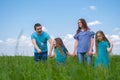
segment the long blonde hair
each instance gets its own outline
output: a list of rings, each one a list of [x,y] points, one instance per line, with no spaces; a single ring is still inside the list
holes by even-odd
[[[61,52],[59,53],[64,53],[62,49],[63,46],[66,50],[68,53],[68,51],[65,46],[61,38],[57,37],[59,38],[55,38],[56,43],[56,47],[54,48],[59,48],[57,49]]]
[[[100,33],[102,35],[103,41],[107,41],[110,47],[110,43],[109,40],[108,40],[103,32],[103,31],[100,30],[96,32],[95,37],[95,43],[96,53],[98,53],[98,44],[99,40],[97,38],[97,34]]]

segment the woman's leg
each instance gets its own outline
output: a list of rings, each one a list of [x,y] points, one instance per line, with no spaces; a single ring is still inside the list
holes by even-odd
[[[77,53],[78,58],[78,62],[81,63],[85,62],[84,61],[84,57],[85,53]]]
[[[86,55],[86,62],[88,65],[92,64],[92,56]]]

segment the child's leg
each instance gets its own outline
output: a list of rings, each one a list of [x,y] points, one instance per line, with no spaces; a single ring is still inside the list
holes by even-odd
[[[78,62],[81,63],[85,62],[84,61],[84,57],[85,53],[77,53],[78,58]]]

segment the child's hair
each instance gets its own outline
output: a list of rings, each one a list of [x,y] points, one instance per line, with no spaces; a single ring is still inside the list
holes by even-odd
[[[106,37],[103,31],[100,30],[96,32],[95,39],[96,51],[97,54],[98,52],[98,44],[99,40],[97,39],[97,35],[99,32],[102,36],[103,41],[107,41],[110,47],[110,42],[109,41]]]
[[[58,48],[58,50],[62,53],[64,53],[62,49],[63,46],[66,50],[68,53],[68,51],[65,46],[61,38],[57,37],[59,38],[55,38],[56,43],[56,47],[54,48]]]

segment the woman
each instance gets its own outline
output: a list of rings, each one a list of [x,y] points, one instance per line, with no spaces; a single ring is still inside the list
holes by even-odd
[[[84,58],[86,58],[86,63],[89,64],[91,64],[92,60],[93,47],[94,43],[94,32],[89,29],[91,28],[88,28],[87,24],[85,20],[85,19],[82,18],[78,20],[78,28],[75,35],[74,36],[75,41],[74,44],[74,49],[73,54],[75,57],[76,53],[76,49],[77,51],[78,61],[79,63],[83,63],[84,62]],[[86,57],[85,56],[86,54]]]

